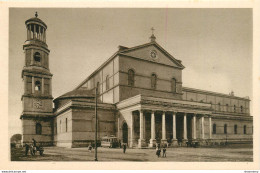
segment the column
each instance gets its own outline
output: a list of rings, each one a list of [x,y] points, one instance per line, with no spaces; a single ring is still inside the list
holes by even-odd
[[[117,124],[118,128],[118,135],[117,136],[119,140],[120,138],[120,119],[118,114],[118,126]]]
[[[41,81],[42,85],[42,91],[41,89],[42,92],[40,93],[44,94],[44,78],[42,78],[42,83]]]
[[[34,93],[34,83],[35,85],[34,80],[34,76],[32,76],[32,93]]]
[[[174,111],[172,116],[173,120],[173,128],[172,126],[173,130],[172,133],[173,131],[173,135],[172,144],[170,145],[174,146],[178,146],[178,143],[176,137],[176,114]]]
[[[145,140],[144,142],[143,129],[144,131],[143,125],[143,121],[144,115],[143,114],[143,110],[140,110],[139,113],[140,119],[139,117],[140,121],[139,119],[140,125],[140,136],[138,142],[138,148],[142,148],[143,147],[145,143],[144,144]]]
[[[33,39],[37,38],[36,37],[36,25],[34,23],[33,27],[34,26]]]
[[[167,141],[166,138],[166,130],[165,117],[165,112],[163,112],[162,117],[162,137],[161,142],[163,143]]]
[[[146,129],[145,122],[146,124],[145,116],[145,112],[143,115],[143,139],[145,139],[146,133]]]
[[[27,94],[27,76],[24,76],[24,94]]]
[[[173,140],[176,140],[176,116],[174,111],[173,114]]]
[[[34,49],[31,49],[31,60],[30,64],[33,65],[34,60],[33,55],[34,57]]]
[[[27,24],[27,40],[31,39],[30,38],[29,35],[30,35],[29,31],[30,33],[29,28],[29,26]]]
[[[154,111],[152,111],[151,114],[151,137],[149,145],[149,147],[153,147],[155,143],[155,118]]]
[[[196,139],[196,114],[194,114],[193,117],[193,130],[192,128],[193,132],[193,139]]]
[[[32,29],[31,28],[31,24],[29,24],[29,39],[33,38],[31,36]]]
[[[134,137],[134,116],[132,111],[130,117],[131,115],[131,125],[130,138],[130,147],[133,147]]]
[[[204,116],[202,116],[201,119],[201,123],[202,129],[201,134],[202,132],[202,139],[204,139]]]
[[[46,29],[44,29],[44,42],[46,42]]]
[[[209,139],[213,138],[212,137],[212,129],[211,120],[211,116],[209,116]]]
[[[183,139],[186,140],[187,140],[187,126],[186,113],[184,113],[183,124],[184,128],[183,126]]]

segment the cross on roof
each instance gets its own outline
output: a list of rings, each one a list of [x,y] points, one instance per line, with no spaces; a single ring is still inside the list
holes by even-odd
[[[37,10],[35,13],[35,17],[38,17]]]
[[[154,30],[155,30],[152,26],[151,31],[152,29],[152,34],[154,34]]]

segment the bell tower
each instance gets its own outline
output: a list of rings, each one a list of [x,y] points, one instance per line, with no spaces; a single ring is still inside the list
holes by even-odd
[[[23,142],[31,142],[32,138],[43,145],[52,145],[53,141],[53,110],[52,99],[53,101],[52,92],[52,75],[49,68],[49,55],[50,51],[46,43],[46,34],[47,26],[42,20],[38,18],[38,15],[36,11],[35,17],[29,19],[25,21],[27,32],[27,38],[23,46],[25,57],[25,63],[22,71],[22,75],[24,86],[24,92],[21,99],[23,104],[23,111],[20,118],[22,120],[22,124]]]

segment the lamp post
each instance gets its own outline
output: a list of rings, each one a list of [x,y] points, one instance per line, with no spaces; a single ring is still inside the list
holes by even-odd
[[[95,161],[98,161],[97,156],[97,94],[98,86],[96,86],[95,89]]]

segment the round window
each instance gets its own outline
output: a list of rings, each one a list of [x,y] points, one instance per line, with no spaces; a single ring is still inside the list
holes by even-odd
[[[156,50],[152,50],[150,53],[150,57],[154,59],[157,58],[157,54]]]

